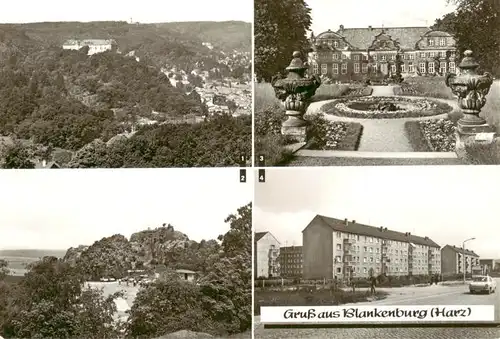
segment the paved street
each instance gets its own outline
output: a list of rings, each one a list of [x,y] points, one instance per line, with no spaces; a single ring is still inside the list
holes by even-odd
[[[394,339],[425,339],[429,338],[450,339],[500,339],[500,328],[371,328],[340,328],[318,329],[265,329],[260,322],[260,317],[255,317],[255,338],[322,338],[363,339],[375,338]],[[500,291],[490,295],[469,294],[467,286],[461,285],[448,286],[434,285],[422,287],[409,287],[389,289],[380,289],[391,293],[386,299],[368,303],[348,304],[344,306],[357,305],[481,305],[495,305],[495,320],[500,322]],[[497,282],[500,288],[500,279],[496,278]]]

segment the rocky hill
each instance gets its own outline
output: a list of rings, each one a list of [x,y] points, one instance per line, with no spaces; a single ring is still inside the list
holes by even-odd
[[[127,270],[136,269],[154,270],[159,265],[164,265],[169,268],[174,269],[182,268],[197,271],[204,271],[207,262],[213,254],[219,253],[220,247],[217,241],[213,240],[197,242],[189,239],[187,235],[174,229],[172,225],[164,224],[162,227],[146,230],[132,234],[129,239],[119,234],[104,238],[89,246],[80,246],[76,248],[69,248],[63,260],[79,267],[88,279],[97,280],[103,277],[110,277],[121,278],[127,274]]]

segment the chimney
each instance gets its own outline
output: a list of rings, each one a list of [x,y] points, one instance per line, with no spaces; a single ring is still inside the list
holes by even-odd
[[[352,223],[355,224],[356,224],[356,220],[352,220]]]
[[[367,27],[370,29],[368,30],[372,31],[373,29],[371,25]]]
[[[379,228],[380,232],[383,232],[383,227],[381,227]]]
[[[347,225],[348,227],[348,220],[346,217],[344,221],[346,227]]]
[[[339,32],[342,34],[344,31],[344,25],[341,24],[339,27]]]
[[[385,227],[385,231],[389,230],[387,229],[389,228]]]

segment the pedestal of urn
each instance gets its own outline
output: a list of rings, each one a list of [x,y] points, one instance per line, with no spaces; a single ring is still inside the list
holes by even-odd
[[[305,113],[307,107],[307,103],[301,100],[290,100],[286,99],[284,103],[285,111],[286,109],[285,115],[287,116],[287,120],[282,123],[281,133],[288,138],[294,141],[299,142],[306,142],[309,128],[309,124],[303,117]]]

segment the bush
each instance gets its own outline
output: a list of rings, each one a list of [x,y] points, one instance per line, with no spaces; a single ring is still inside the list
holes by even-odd
[[[500,164],[500,139],[496,138],[493,143],[485,142],[480,142],[476,141],[472,138],[467,138],[464,143],[467,156],[468,160],[473,164],[486,165],[496,165]]]

